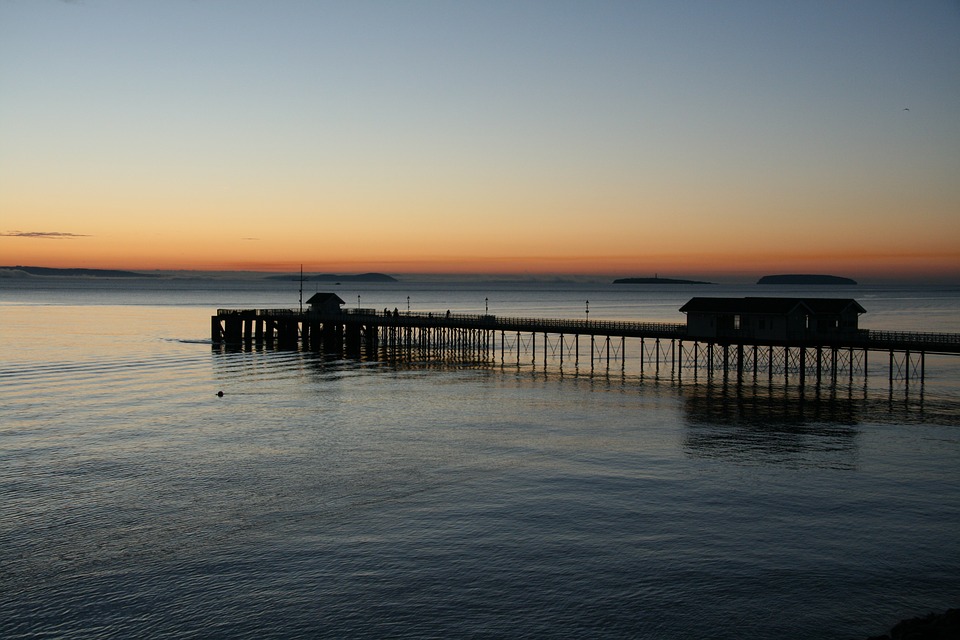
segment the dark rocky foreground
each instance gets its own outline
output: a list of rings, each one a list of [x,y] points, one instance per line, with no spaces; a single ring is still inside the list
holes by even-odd
[[[932,613],[924,617],[920,617],[904,620],[895,625],[888,634],[873,636],[867,640],[960,640],[960,609],[950,609],[940,614]]]

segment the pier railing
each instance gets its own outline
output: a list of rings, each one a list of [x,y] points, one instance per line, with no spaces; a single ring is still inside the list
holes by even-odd
[[[745,331],[725,331],[724,335],[711,337],[690,335],[685,323],[619,321],[615,320],[564,319],[441,312],[405,312],[364,308],[345,308],[327,311],[287,309],[218,309],[217,316],[223,318],[261,319],[280,318],[303,321],[318,320],[322,322],[344,320],[351,323],[366,323],[402,327],[444,327],[481,330],[531,332],[558,334],[600,335],[723,343],[733,341],[749,344],[773,344],[790,343],[809,346],[848,347],[884,350],[960,353],[960,333],[915,332],[861,329],[852,333],[825,334],[809,333],[789,337],[787,341],[756,338]]]
[[[485,314],[392,312],[388,310],[380,311],[369,309],[342,309],[344,314],[356,320],[373,319],[400,326],[443,326],[504,331],[545,332],[557,334],[612,335],[622,335],[626,337],[648,337],[683,338],[686,334],[686,325],[678,323],[637,322],[627,321],[558,319],[533,317],[499,316]],[[322,319],[335,319],[337,314],[321,315]]]
[[[524,317],[497,317],[495,329],[524,331],[532,330],[556,333],[617,335],[641,337],[651,337],[682,338],[687,334],[686,324],[596,320],[562,320]]]
[[[295,309],[284,308],[282,309],[217,309],[217,317],[241,317],[245,318],[268,317],[297,317],[304,314]]]
[[[872,345],[891,348],[908,350],[912,349],[933,352],[941,351],[949,353],[955,353],[960,352],[960,334],[952,333],[914,332],[873,330],[863,330],[866,334],[866,340]]]

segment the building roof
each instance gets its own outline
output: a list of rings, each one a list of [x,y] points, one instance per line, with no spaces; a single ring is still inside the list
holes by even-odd
[[[737,298],[694,297],[679,309],[682,313],[749,314],[786,315],[792,313],[799,305],[814,315],[829,314],[838,314],[848,310],[851,306],[857,314],[863,313],[867,311],[853,299],[827,298],[744,297]]]
[[[335,303],[339,305],[346,304],[340,297],[333,293],[318,292],[307,300],[307,304],[321,306]]]
[[[859,314],[866,313],[866,310],[859,303],[852,299],[828,298],[805,298],[801,300],[813,311],[817,314],[827,314],[831,313],[836,314],[841,313],[845,311],[852,310]]]

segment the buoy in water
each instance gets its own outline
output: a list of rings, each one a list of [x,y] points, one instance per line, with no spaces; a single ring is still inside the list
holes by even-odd
[[[219,397],[223,397],[224,396],[224,392],[221,390],[222,391],[218,391],[216,395]]]

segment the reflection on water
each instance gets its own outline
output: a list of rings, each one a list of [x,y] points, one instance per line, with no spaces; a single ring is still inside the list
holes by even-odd
[[[696,456],[727,459],[746,464],[781,464],[841,469],[856,468],[856,440],[864,409],[863,397],[856,397],[853,388],[824,390],[810,389],[794,389],[771,385],[752,385],[707,384],[686,386],[683,393],[686,428],[684,446],[686,451]]]
[[[206,339],[210,307],[285,306],[275,291],[191,296],[126,289],[116,294],[67,297],[81,306],[38,306],[32,293],[22,306],[1,304],[0,430],[0,637],[463,637],[856,638],[881,632],[902,616],[951,606],[948,595],[960,592],[960,476],[960,357],[928,358],[925,388],[873,374],[848,386],[797,389],[719,380],[715,376],[638,375],[638,352],[592,370],[589,357],[562,361],[540,349],[510,363],[354,361],[298,350],[213,350]],[[572,317],[568,288],[545,297],[532,290],[517,291],[504,314]],[[584,288],[577,299],[623,301],[615,317],[642,318],[664,298]],[[462,291],[451,300],[446,285],[421,306],[476,312],[476,291]],[[364,302],[394,308],[397,293],[362,290]],[[956,296],[951,294],[941,316],[956,318]]]
[[[857,464],[857,437],[863,424],[891,424],[904,426],[934,423],[955,424],[960,411],[960,403],[948,396],[925,397],[921,389],[913,393],[900,389],[873,390],[867,385],[846,385],[797,387],[781,384],[738,384],[720,381],[704,384],[682,385],[682,394],[686,428],[684,447],[689,454],[700,457],[721,458],[745,464],[781,464],[805,467],[855,469]]]
[[[240,349],[215,346],[213,351],[235,366],[259,368],[270,362],[286,367],[294,360],[301,375],[309,374],[323,378],[357,374],[365,369],[436,370],[472,368],[523,373],[536,378],[585,379],[627,392],[671,389],[682,399],[689,451],[703,455],[742,458],[761,456],[760,462],[791,461],[798,464],[820,466],[822,461],[801,459],[810,452],[830,452],[834,458],[842,451],[853,451],[858,426],[865,422],[906,425],[932,423],[953,425],[960,414],[960,398],[953,388],[925,390],[924,385],[902,380],[889,382],[882,376],[827,383],[798,385],[795,381],[775,378],[738,382],[735,378],[711,377],[689,380],[575,366],[474,362],[451,362],[440,359],[420,360],[353,359],[314,351],[264,349],[247,345]],[[844,463],[832,458],[825,466],[851,468],[852,460]],[[248,357],[269,354],[271,358]]]
[[[954,424],[960,412],[960,401],[948,394],[924,394],[923,386],[873,386],[864,378],[852,383],[798,386],[780,379],[743,383],[721,378],[689,381],[589,372],[575,368],[572,373],[556,367],[481,365],[477,368],[528,375],[542,380],[550,376],[562,384],[585,377],[604,389],[648,393],[667,392],[679,398],[683,425],[683,451],[688,455],[749,465],[780,465],[788,468],[858,469],[858,437],[864,424],[914,425],[928,423]],[[368,369],[439,370],[464,368],[465,363],[360,361],[305,351],[275,352],[270,358],[250,357],[256,350],[224,354],[223,363],[232,362],[239,375],[262,375],[266,362],[283,368],[286,376],[294,370],[315,380],[361,375]]]

